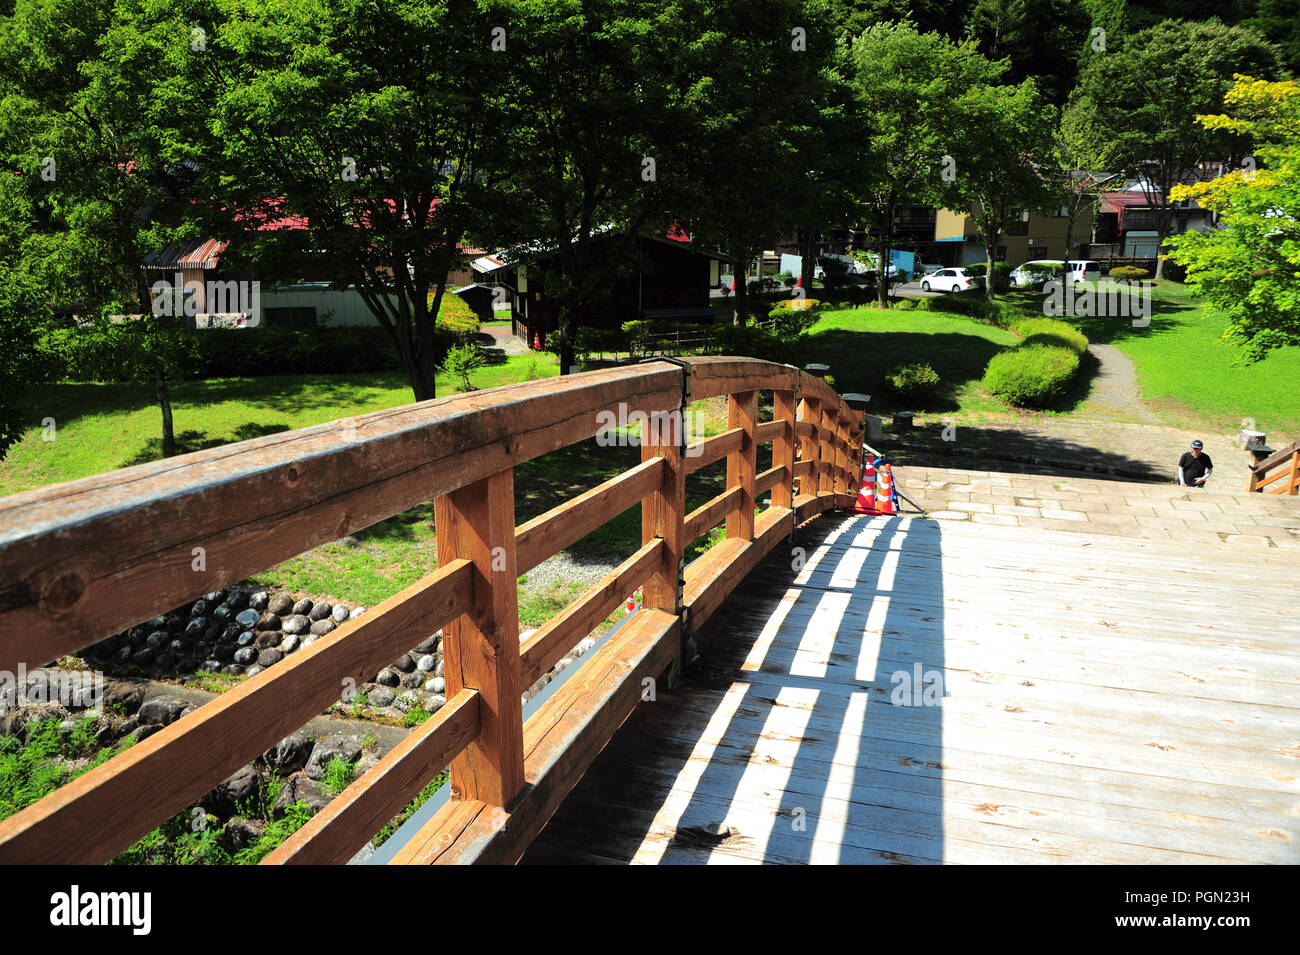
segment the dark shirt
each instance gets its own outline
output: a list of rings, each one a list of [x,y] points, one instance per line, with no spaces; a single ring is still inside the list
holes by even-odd
[[[1203,452],[1198,456],[1194,456],[1190,451],[1184,453],[1180,459],[1179,466],[1182,470],[1184,482],[1189,485],[1195,484],[1195,479],[1202,476],[1212,469],[1212,462],[1208,454]]]

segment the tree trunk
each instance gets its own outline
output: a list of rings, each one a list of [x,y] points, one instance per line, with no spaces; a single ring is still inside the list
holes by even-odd
[[[156,394],[161,412],[162,422],[162,452],[164,457],[169,457],[175,455],[177,451],[174,433],[172,412],[169,391],[162,363],[158,361],[155,365],[155,376]]]
[[[887,272],[889,260],[889,248],[891,240],[892,222],[892,207],[886,207],[884,219],[885,225],[881,228],[877,252],[878,257],[877,268],[877,295],[878,305],[882,308],[888,308],[889,304]]]
[[[743,327],[747,322],[747,273],[742,263],[743,259],[737,259],[734,282],[735,310],[733,320],[734,325]]]
[[[995,298],[994,287],[994,273],[995,256],[997,244],[995,235],[992,240],[992,244],[986,247],[986,259],[987,263],[986,276],[986,300],[991,301]]]

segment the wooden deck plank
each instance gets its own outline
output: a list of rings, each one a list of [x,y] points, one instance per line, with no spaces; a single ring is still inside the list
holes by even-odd
[[[826,517],[807,535],[807,561],[797,571],[783,554],[761,563],[698,636],[703,658],[680,688],[638,708],[541,835],[524,861],[698,864],[864,862],[1027,863],[1295,863],[1300,835],[1300,688],[1294,645],[1300,630],[1296,556],[1256,562],[1254,550],[1222,567],[1188,562],[1181,546],[1068,533],[881,518]],[[942,675],[945,694],[939,706],[897,706],[889,700],[898,674],[916,665]]]

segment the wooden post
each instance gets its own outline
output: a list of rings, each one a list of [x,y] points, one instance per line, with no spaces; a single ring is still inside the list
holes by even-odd
[[[1288,495],[1295,496],[1300,492],[1300,450],[1293,451],[1290,473],[1288,480]]]
[[[772,462],[773,467],[783,466],[788,468],[784,478],[772,488],[771,507],[792,507],[793,495],[793,473],[795,446],[794,429],[796,417],[795,395],[793,391],[775,391],[773,419],[786,422],[786,433],[773,441]]]
[[[738,508],[727,516],[726,537],[749,541],[753,539],[754,529],[756,458],[755,428],[757,423],[757,391],[746,391],[729,395],[729,429],[743,428],[745,433],[740,450],[728,455],[727,472],[727,488],[740,487],[742,492]]]
[[[820,424],[818,435],[818,479],[815,493],[822,494],[833,492],[835,481],[834,471],[835,463],[834,441],[837,424],[836,419],[838,411],[834,405],[828,404],[821,407]]]
[[[518,615],[517,608],[513,470],[509,468],[435,499],[435,523],[439,564],[443,565],[460,557],[474,564],[473,601],[467,611],[444,629],[443,648],[447,699],[453,698],[463,688],[477,689],[480,699],[480,732],[476,739],[449,766],[453,798],[479,801],[507,808],[524,787]]]
[[[684,550],[685,470],[682,453],[685,422],[677,412],[650,415],[641,445],[642,462],[658,457],[664,460],[663,478],[660,485],[642,502],[642,545],[648,544],[657,537],[664,541],[662,565],[643,586],[643,607],[663,610],[680,616],[682,603],[681,564]]]
[[[818,427],[820,422],[819,400],[815,398],[801,398],[798,408],[798,421],[813,425],[812,434],[800,436],[798,440],[799,457],[801,461],[810,461],[814,464],[811,473],[800,478],[799,495],[816,495],[819,480],[818,473],[820,468]]]
[[[849,464],[848,447],[849,441],[848,424],[843,418],[840,413],[842,409],[837,407],[835,421],[835,476],[834,489],[837,494],[849,494]]]

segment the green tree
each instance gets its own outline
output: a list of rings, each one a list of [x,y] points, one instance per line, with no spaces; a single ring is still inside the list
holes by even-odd
[[[1160,245],[1155,278],[1163,277],[1165,240],[1171,232],[1175,208],[1166,199],[1175,186],[1195,176],[1197,167],[1205,161],[1240,159],[1246,146],[1242,138],[1231,131],[1205,128],[1196,118],[1219,107],[1236,71],[1275,79],[1279,67],[1276,49],[1252,31],[1215,22],[1202,23],[1167,20],[1126,38],[1121,49],[1091,58],[1082,75],[1075,97],[1095,103],[1094,122],[1114,146],[1114,160],[1119,170],[1136,179],[1154,213],[1154,223]]]
[[[878,303],[885,308],[888,304],[886,272],[892,243],[895,214],[901,205],[933,203],[943,193],[934,171],[941,168],[951,146],[950,105],[974,87],[997,81],[1001,70],[976,51],[974,42],[957,43],[937,33],[921,33],[909,22],[876,24],[859,36],[843,56],[840,69],[853,98],[858,148],[864,158],[854,192],[861,202],[876,253]]]
[[[1187,280],[1229,317],[1225,338],[1245,346],[1247,359],[1258,360],[1275,348],[1300,344],[1300,88],[1295,81],[1273,83],[1242,76],[1224,98],[1232,114],[1201,116],[1202,126],[1251,138],[1255,144],[1254,160],[1260,168],[1243,167],[1208,182],[1174,187],[1172,199],[1193,199],[1220,216],[1216,228],[1202,232],[1192,231],[1171,239],[1171,258],[1187,267]]]

